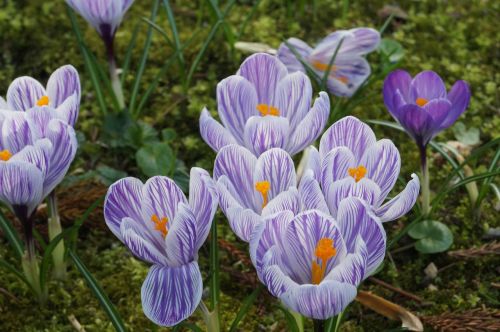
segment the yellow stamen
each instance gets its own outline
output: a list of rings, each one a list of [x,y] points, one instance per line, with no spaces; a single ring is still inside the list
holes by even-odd
[[[37,106],[45,106],[49,105],[49,97],[47,96],[42,96],[36,103]]]
[[[262,116],[272,115],[273,116],[279,116],[280,113],[279,112],[278,108],[265,104],[258,104],[256,108],[260,112]]]
[[[330,69],[330,75],[335,79],[343,83],[344,84],[348,84],[349,80],[346,76],[341,76],[334,74],[336,73],[334,72],[338,70],[338,66],[332,65]],[[312,61],[311,64],[314,68],[320,71],[327,71],[328,69],[328,64],[323,63],[319,61]]]
[[[0,151],[0,160],[5,161],[9,160],[12,156],[12,154],[9,150],[5,149],[5,150]]]
[[[343,76],[335,76],[335,78],[344,84],[348,84],[349,80],[347,77]]]
[[[263,198],[263,202],[262,207],[263,208],[267,205],[268,201],[268,192],[270,189],[270,182],[268,181],[259,181],[261,182],[256,182],[255,186],[256,192],[257,190],[261,194]]]
[[[151,218],[151,220],[155,225],[155,230],[157,230],[161,232],[163,237],[165,238],[168,232],[167,227],[168,218],[166,217],[161,218],[161,219],[155,214],[153,214]]]
[[[425,106],[428,102],[428,100],[424,98],[420,98],[420,97],[416,99],[416,104],[421,107]]]
[[[321,238],[318,242],[316,246],[315,253],[316,258],[315,260],[312,261],[311,273],[312,277],[312,284],[319,284],[323,279],[325,274],[326,268],[328,261],[336,255],[336,248],[334,247],[334,243],[333,239],[325,238]],[[316,259],[318,259],[322,262],[321,263],[317,263]]]
[[[361,166],[359,166],[355,168],[349,168],[348,170],[348,174],[355,179],[356,182],[358,182],[363,178],[364,178],[367,172],[367,169],[363,166],[359,165]]]

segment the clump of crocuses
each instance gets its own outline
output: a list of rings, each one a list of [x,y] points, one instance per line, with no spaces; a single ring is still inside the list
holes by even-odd
[[[207,238],[218,203],[217,193],[213,181],[207,172],[198,168],[192,168],[190,175],[190,191],[188,200],[180,188],[168,177],[158,176],[152,177],[144,184],[136,178],[126,178],[118,181],[109,188],[104,205],[105,220],[109,228],[131,251],[134,255],[152,265],[141,289],[142,306],[146,316],[158,325],[173,326],[191,315],[200,303],[203,289],[202,278],[197,261],[198,251]]]
[[[380,42],[380,35],[378,31],[370,28],[355,28],[355,29],[335,31],[326,37],[313,48],[303,41],[296,38],[290,38],[286,42],[281,44],[277,56],[286,66],[289,72],[307,72],[305,65],[317,75],[321,80],[325,74],[329,69],[327,84],[329,91],[336,96],[351,97],[360,86],[367,79],[371,72],[370,66],[364,56],[377,48]],[[333,63],[330,62],[335,55]]]

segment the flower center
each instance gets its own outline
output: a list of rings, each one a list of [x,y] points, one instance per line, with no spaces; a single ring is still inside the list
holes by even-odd
[[[323,279],[325,274],[326,268],[328,261],[336,255],[336,250],[333,239],[325,238],[321,238],[318,242],[316,246],[315,253],[316,258],[312,262],[312,266],[311,270],[312,274],[312,284],[319,284]],[[316,262],[319,258],[320,263]]]
[[[5,149],[5,150],[0,151],[0,160],[5,161],[9,160],[12,156],[12,154],[9,150]]]
[[[331,74],[334,79],[336,79],[344,84],[348,84],[349,80],[346,76],[340,76],[335,74],[335,71],[337,71],[338,67],[334,65],[332,65],[330,69],[330,76]],[[328,66],[329,65],[316,60],[311,62],[311,65],[316,69],[320,71],[328,71]]]
[[[348,170],[348,174],[355,179],[356,182],[358,182],[363,178],[364,178],[367,172],[367,169],[363,166],[361,165],[355,168],[349,168]]]
[[[37,106],[45,106],[49,105],[49,97],[47,96],[42,96],[36,103]]]
[[[151,218],[151,220],[155,225],[155,230],[160,231],[162,234],[163,238],[165,238],[168,232],[167,227],[168,218],[166,217],[161,218],[161,219],[155,214],[153,214]]]
[[[256,182],[255,187],[256,191],[257,191],[262,195],[263,201],[262,208],[263,208],[267,205],[268,201],[268,192],[270,189],[270,182],[268,181],[259,181],[261,182]]]
[[[421,97],[417,98],[415,102],[416,102],[417,105],[421,107],[425,106],[428,102],[428,100],[424,98],[419,98]]]
[[[278,116],[280,115],[279,110],[278,108],[265,104],[258,104],[256,108],[260,112],[262,116],[272,115],[273,116]]]

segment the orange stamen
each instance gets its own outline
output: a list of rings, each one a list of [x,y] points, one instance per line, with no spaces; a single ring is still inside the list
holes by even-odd
[[[156,230],[161,232],[163,237],[165,238],[168,232],[167,226],[168,220],[167,216],[160,219],[156,214],[153,214],[151,218],[151,220],[155,225],[155,230]]]
[[[36,103],[37,106],[45,106],[49,105],[49,97],[47,96],[42,96]]]
[[[265,104],[258,104],[256,108],[260,112],[262,116],[272,115],[273,116],[279,116],[280,113],[279,112],[278,108]]]
[[[363,178],[364,178],[367,172],[367,169],[363,166],[359,165],[361,166],[359,166],[355,168],[349,168],[348,170],[348,174],[355,179],[356,182],[358,182]]]
[[[316,258],[315,260],[312,261],[311,274],[312,284],[319,284],[323,279],[325,275],[326,268],[328,261],[336,255],[336,250],[333,239],[325,238],[321,238],[318,242],[315,249],[315,254]],[[322,262],[321,263],[317,263],[316,259],[318,259]]]
[[[257,190],[261,194],[263,198],[263,202],[262,207],[263,208],[267,205],[268,201],[268,192],[270,189],[270,182],[268,181],[259,181],[261,182],[256,182],[255,186],[256,192]]]
[[[12,156],[12,154],[9,150],[5,149],[5,150],[0,151],[0,160],[5,161],[9,160]]]
[[[420,98],[420,97],[416,99],[416,104],[421,107],[425,106],[428,102],[428,100],[424,98]]]
[[[330,69],[330,75],[335,79],[343,83],[344,84],[348,84],[349,80],[346,76],[341,76],[334,74],[336,73],[334,72],[338,70],[338,66],[332,65]],[[319,61],[312,61],[311,64],[314,68],[320,71],[327,71],[328,69],[328,64],[323,63]]]

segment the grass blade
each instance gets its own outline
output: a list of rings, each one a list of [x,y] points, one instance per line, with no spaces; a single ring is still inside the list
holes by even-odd
[[[124,61],[122,67],[121,81],[121,85],[124,86],[125,79],[130,67],[132,52],[135,47],[139,30],[140,29],[140,25],[141,24],[137,23],[133,31],[133,33],[125,54]]]
[[[0,259],[0,266],[16,275],[18,278],[28,285],[29,288],[33,291],[34,291],[34,289],[30,283],[26,278],[23,273],[18,270],[10,264],[5,260],[4,259]]]
[[[219,253],[218,242],[217,227],[217,223],[214,219],[211,226],[210,237],[210,255],[209,259],[210,263],[210,276],[211,274],[210,283],[210,296],[212,308],[211,309],[212,311],[217,309],[219,301],[220,295],[220,290],[219,267]]]
[[[262,290],[264,285],[260,284],[259,284],[257,288],[249,295],[248,295],[242,303],[241,307],[231,325],[229,332],[235,332],[237,329],[239,323],[244,317],[250,309],[251,307]]]
[[[179,62],[184,72],[185,63],[185,59],[184,61],[183,53],[179,50],[183,49],[180,40],[179,35],[175,21],[174,14],[172,8],[171,8],[169,0],[163,0],[163,1],[167,15],[168,20],[170,25],[174,41],[172,45],[175,49],[175,51],[178,52],[178,56]]]
[[[120,316],[115,307],[106,294],[78,256],[73,250],[69,249],[69,255],[77,268],[82,275],[86,281],[89,287],[95,296],[98,300],[108,316],[116,330],[120,332],[125,332],[126,329]]]
[[[239,41],[244,33],[245,29],[257,10],[259,3],[260,5],[261,0],[257,0],[253,5],[252,9],[251,10],[247,16],[245,18],[242,23],[236,36],[236,40],[238,40]]]
[[[11,245],[18,259],[22,258],[24,251],[24,247],[23,243],[19,237],[17,232],[9,221],[0,209],[0,227],[5,236]]]
[[[277,306],[277,310],[278,308],[284,315],[284,317],[288,327],[288,331],[293,332],[300,332],[300,330],[297,324],[297,322],[294,316],[285,308],[281,306]]]
[[[483,182],[480,188],[479,193],[476,204],[476,206],[480,206],[479,205],[485,197],[489,189],[490,184],[492,183],[493,177],[489,177],[491,178],[486,178]],[[488,169],[489,173],[490,172],[494,171],[497,167],[498,162],[500,158],[500,150],[497,150],[495,155]]]
[[[328,64],[328,66],[321,81],[321,90],[326,92],[327,88],[327,84],[329,75],[332,68],[337,55],[344,41],[344,36],[339,42]]]
[[[215,15],[218,21],[222,22],[225,35],[228,42],[230,46],[231,52],[232,54],[234,51],[234,45],[236,41],[234,34],[229,25],[225,20],[225,17],[228,13],[235,1],[231,1],[227,6],[225,10],[224,15],[219,9],[217,1],[213,0],[207,0],[207,1]]]

